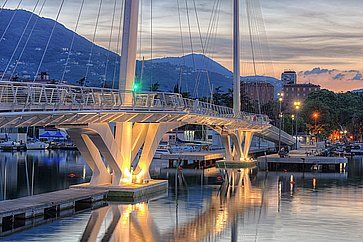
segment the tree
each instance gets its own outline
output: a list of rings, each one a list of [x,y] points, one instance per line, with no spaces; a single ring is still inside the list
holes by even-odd
[[[310,131],[314,125],[315,126],[312,116],[313,112],[318,112],[319,116],[318,123],[320,132],[326,137],[330,135],[333,131],[345,129],[356,137],[361,139],[363,131],[362,129],[363,119],[363,96],[358,94],[349,92],[345,93],[336,93],[326,90],[320,90],[312,93],[308,96],[304,103],[301,115],[307,127],[310,127]]]
[[[155,92],[159,91],[160,84],[157,82],[155,83],[153,83],[150,87],[150,91]]]

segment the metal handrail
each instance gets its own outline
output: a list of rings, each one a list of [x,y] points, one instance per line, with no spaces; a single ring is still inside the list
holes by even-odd
[[[221,118],[232,118],[258,124],[266,124],[270,121],[267,116],[242,112],[236,116],[231,108],[212,104],[191,99],[183,98],[181,94],[162,92],[146,92],[138,93],[113,89],[67,85],[46,84],[33,82],[18,82],[0,81],[0,111],[5,112],[8,110],[13,111],[26,111],[45,110],[49,111],[98,110],[144,109],[152,111],[182,111],[191,114],[203,115]]]

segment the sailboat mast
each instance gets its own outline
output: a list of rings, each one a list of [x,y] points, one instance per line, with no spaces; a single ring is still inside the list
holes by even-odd
[[[241,108],[241,96],[240,89],[241,91],[240,85],[241,87],[240,78],[240,21],[239,0],[233,0],[233,106],[234,114],[236,115],[240,114]]]

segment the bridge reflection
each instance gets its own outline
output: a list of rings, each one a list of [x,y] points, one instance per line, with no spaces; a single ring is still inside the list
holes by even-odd
[[[177,223],[175,227],[161,234],[158,225],[153,219],[149,211],[149,203],[139,203],[134,205],[114,204],[93,212],[81,239],[82,241],[137,241],[201,241],[217,237],[223,233],[227,233],[229,227],[231,229],[232,237],[236,237],[237,233],[236,229],[237,218],[242,216],[248,209],[259,208],[263,205],[263,193],[261,189],[256,188],[252,188],[248,174],[248,170],[247,172],[236,173],[235,177],[238,184],[235,186],[228,182],[224,183],[217,192],[213,193],[202,213],[198,214],[192,219],[181,224]],[[106,219],[112,217],[111,222]],[[103,228],[104,225],[108,228]]]

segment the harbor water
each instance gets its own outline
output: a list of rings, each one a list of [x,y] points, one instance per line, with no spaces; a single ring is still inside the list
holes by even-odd
[[[347,173],[324,173],[252,172],[242,187],[238,187],[225,194],[215,179],[202,176],[198,173],[182,177],[183,182],[169,174],[169,193],[148,201],[134,204],[109,203],[104,207],[91,211],[86,211],[4,237],[0,237],[2,241],[146,241],[362,241],[363,227],[363,158],[358,157],[350,160]],[[0,200],[8,199],[64,189],[71,185],[86,182],[90,179],[90,171],[77,151],[52,151],[7,152],[0,153]],[[159,168],[154,166],[152,174],[156,175]],[[179,182],[177,187],[175,181]]]

